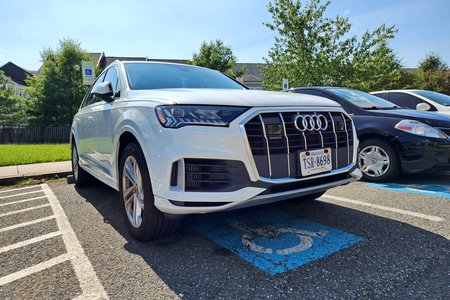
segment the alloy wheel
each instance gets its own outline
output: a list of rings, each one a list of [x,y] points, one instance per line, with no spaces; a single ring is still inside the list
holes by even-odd
[[[140,170],[138,164],[136,160],[133,156],[129,156],[125,161],[122,173],[122,187],[123,197],[125,208],[126,213],[129,221],[132,226],[138,229],[142,223],[143,214],[144,210],[144,194],[142,182],[142,178]]]
[[[72,151],[72,163],[73,175],[76,181],[76,179],[78,179],[79,168],[78,159],[78,155],[77,150],[75,146],[73,146]]]

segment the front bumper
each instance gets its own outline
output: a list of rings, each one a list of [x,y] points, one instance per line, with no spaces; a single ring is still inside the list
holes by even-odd
[[[262,112],[321,111],[325,112],[334,111],[341,113],[345,112],[336,108],[288,108],[282,109],[278,108],[250,109],[231,123],[229,127],[216,127],[188,126],[177,129],[170,129],[164,128],[157,122],[152,123],[153,140],[149,141],[144,152],[151,152],[146,157],[150,172],[156,207],[162,212],[170,214],[182,214],[205,213],[252,206],[309,194],[322,191],[357,180],[361,177],[361,172],[355,168],[358,143],[353,124],[352,141],[350,163],[344,166],[340,165],[330,172],[299,178],[294,176],[279,178],[268,178],[260,174],[251,149],[243,126],[248,120]],[[205,191],[187,190],[186,186],[187,178],[186,164],[194,160],[210,160],[235,161],[241,163],[245,176],[240,177],[234,186],[239,188],[228,188]]]
[[[399,141],[401,145],[398,152],[402,167],[404,173],[412,173],[426,171],[450,171],[450,139],[442,139],[423,137],[406,133],[399,136]]]

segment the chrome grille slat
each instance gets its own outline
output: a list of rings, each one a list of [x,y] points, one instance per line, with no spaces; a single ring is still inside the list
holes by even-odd
[[[267,151],[267,155],[269,170],[269,176],[272,177],[272,173],[271,158],[269,142],[267,137],[264,120],[263,119],[261,114],[260,113],[259,118],[261,122],[264,136],[265,142],[266,140]]]
[[[336,149],[335,147],[336,161],[336,165],[338,165],[338,141],[337,134],[335,128],[334,120],[332,115],[330,111],[328,114],[329,114],[332,124],[333,131],[335,138],[335,145]]]
[[[283,130],[286,141],[287,151],[287,162],[288,172],[288,176],[289,178],[291,173],[290,162],[290,150],[289,139],[287,135],[285,122],[283,117],[281,113],[279,113],[280,118],[283,125]]]
[[[348,160],[348,165],[350,162],[350,153],[349,140],[349,136],[347,128],[346,121],[344,114],[341,113],[341,115],[344,121],[344,128],[346,133],[347,139],[347,144]]]

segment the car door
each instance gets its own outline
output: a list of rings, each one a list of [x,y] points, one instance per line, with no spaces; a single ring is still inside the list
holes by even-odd
[[[113,168],[112,170],[113,160],[112,156],[113,150],[113,130],[112,111],[114,104],[112,100],[120,96],[120,87],[117,69],[116,66],[112,66],[105,71],[105,76],[102,82],[110,82],[113,90],[113,98],[109,101],[101,100],[91,105],[90,109],[89,134],[89,154],[92,165],[96,172],[99,172],[109,177],[113,177]]]
[[[93,119],[92,112],[92,107],[101,100],[91,93],[94,86],[102,82],[106,73],[102,73],[92,85],[90,88],[83,101],[81,107],[79,111],[75,117],[75,121],[77,130],[78,142],[78,150],[80,162],[85,168],[92,169],[92,157],[91,159],[92,151],[92,144],[90,141],[91,134],[90,133],[91,128]]]

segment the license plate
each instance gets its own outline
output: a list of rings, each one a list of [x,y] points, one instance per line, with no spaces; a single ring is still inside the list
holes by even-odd
[[[301,175],[306,176],[324,172],[332,170],[332,165],[331,148],[322,149],[309,151],[300,152],[300,157]]]

